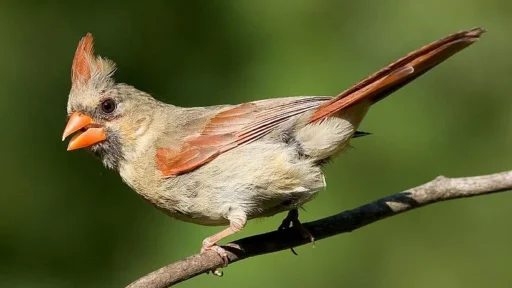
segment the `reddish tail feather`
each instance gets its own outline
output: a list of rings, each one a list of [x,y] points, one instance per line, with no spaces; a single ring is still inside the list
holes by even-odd
[[[423,47],[390,64],[377,72],[360,81],[353,86],[319,107],[311,117],[310,122],[314,122],[333,115],[345,108],[349,107],[365,99],[369,99],[373,103],[379,101],[407,84],[473,43],[486,31],[481,28],[474,28],[472,29],[458,32]]]

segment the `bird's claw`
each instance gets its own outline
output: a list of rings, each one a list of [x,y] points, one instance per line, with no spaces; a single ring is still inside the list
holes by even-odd
[[[304,238],[309,238],[311,243],[313,243],[313,247],[315,247],[315,239],[311,233],[303,226],[301,222],[297,219],[298,220],[293,220],[292,223],[293,227],[295,227],[299,229],[301,233]]]
[[[201,249],[201,253],[204,253],[210,250],[214,251],[221,257],[223,264],[222,266],[223,268],[227,267],[229,262],[229,258],[225,249],[215,244],[205,243],[203,241],[203,245]],[[224,273],[217,268],[215,268],[215,269],[211,271],[214,276],[222,277]]]
[[[298,217],[298,213],[291,210],[287,217],[283,220],[280,226],[278,227],[278,231],[280,231],[291,228],[297,228],[304,238],[309,238],[312,243],[313,243],[313,247],[315,247],[315,240],[313,236],[302,224],[299,220]],[[298,255],[294,248],[289,249],[291,250],[294,255]]]

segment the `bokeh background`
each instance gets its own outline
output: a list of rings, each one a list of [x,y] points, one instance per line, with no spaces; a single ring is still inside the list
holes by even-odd
[[[510,92],[512,61],[512,2],[507,0],[357,1],[314,0],[280,1],[0,1],[0,123],[1,127],[0,252],[0,287],[121,287],[156,268],[198,252],[202,240],[219,229],[178,222],[153,208],[122,183],[120,177],[84,151],[66,152],[66,143],[60,142],[70,81],[70,66],[77,42],[87,31],[95,35],[97,52],[118,62],[116,79],[151,93],[157,98],[180,106],[201,106],[295,95],[334,95],[369,74],[410,51],[459,30],[481,25],[488,30],[483,39],[372,108],[361,128],[375,134],[353,141],[353,146],[326,169],[328,188],[300,214],[303,221],[314,220],[423,183],[438,175],[467,176],[512,170],[512,99]],[[228,267],[223,278],[204,275],[182,283],[181,287],[511,287],[512,193],[500,194],[437,204],[379,222],[359,230],[298,248],[298,257],[287,251],[246,260]],[[228,240],[276,229],[284,214],[268,219],[252,221],[244,231]]]

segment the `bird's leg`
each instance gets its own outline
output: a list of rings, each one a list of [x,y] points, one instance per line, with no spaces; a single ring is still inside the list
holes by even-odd
[[[313,236],[301,223],[298,218],[299,214],[297,209],[293,209],[288,212],[288,213],[286,217],[282,222],[278,229],[279,230],[284,230],[290,228],[290,226],[299,229],[300,232],[304,238],[309,238],[313,245],[315,244],[315,240]],[[297,254],[293,248],[291,248],[292,253]]]
[[[223,267],[227,267],[229,260],[226,250],[218,245],[217,246],[217,242],[239,231],[244,227],[246,223],[246,219],[245,215],[242,217],[237,218],[229,221],[231,226],[203,240],[202,244],[201,253],[211,250],[215,251],[223,260]],[[212,274],[218,276],[222,276],[222,272],[217,269],[212,270]]]

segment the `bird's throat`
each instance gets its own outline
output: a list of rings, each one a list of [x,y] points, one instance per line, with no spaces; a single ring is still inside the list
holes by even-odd
[[[94,145],[88,148],[88,149],[92,154],[101,159],[105,167],[111,169],[118,170],[120,162],[125,159],[121,140],[118,134],[112,131],[109,131],[107,141],[101,142]]]

